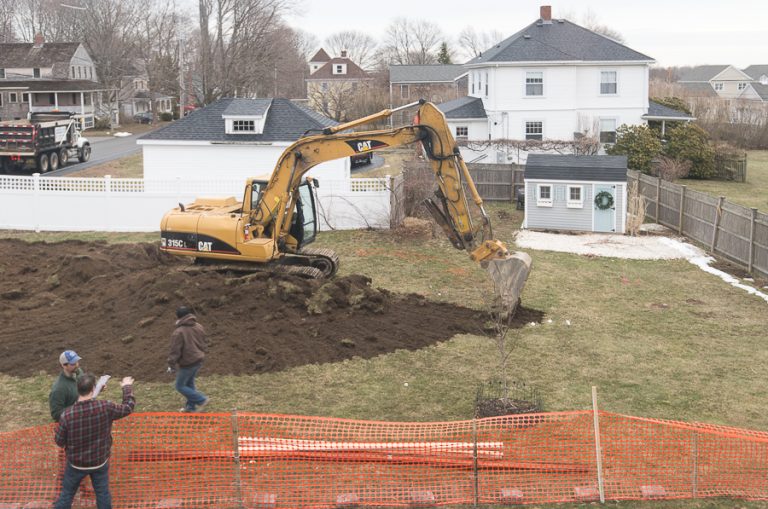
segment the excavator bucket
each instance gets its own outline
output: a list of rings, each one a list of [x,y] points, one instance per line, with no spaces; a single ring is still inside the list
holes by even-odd
[[[491,278],[505,314],[514,315],[529,274],[531,269],[532,258],[526,253],[522,252],[515,252],[502,257],[491,259],[487,264],[486,268]]]

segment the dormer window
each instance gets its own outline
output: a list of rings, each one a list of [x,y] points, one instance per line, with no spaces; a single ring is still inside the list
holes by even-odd
[[[336,75],[346,74],[347,66],[346,64],[334,64],[333,67],[333,74]]]
[[[232,129],[234,133],[255,133],[255,120],[233,120]]]

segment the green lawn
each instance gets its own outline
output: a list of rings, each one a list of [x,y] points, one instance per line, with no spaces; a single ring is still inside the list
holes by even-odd
[[[768,431],[765,403],[768,398],[768,351],[765,347],[765,301],[749,295],[683,261],[637,261],[591,257],[532,250],[534,268],[523,296],[523,305],[545,312],[544,322],[512,333],[517,346],[510,361],[512,378],[534,385],[539,391],[546,411],[590,409],[592,385],[597,386],[600,407],[606,411],[658,418],[713,423]],[[471,419],[476,389],[480,383],[497,375],[498,357],[489,338],[461,334],[443,343],[417,351],[398,351],[372,359],[354,359],[334,364],[304,366],[282,372],[248,376],[201,376],[199,384],[212,399],[209,411],[250,411],[395,421],[443,421]],[[341,257],[341,274],[363,273],[372,277],[374,285],[400,292],[416,292],[440,300],[483,309],[492,290],[483,270],[443,240],[417,241],[398,239],[388,232],[355,231],[321,233],[319,245],[336,249]],[[0,431],[48,423],[46,394],[54,378],[44,374],[26,379],[0,374],[0,389],[6,398],[0,416]],[[169,383],[147,383],[137,380],[138,412],[177,410],[181,400]],[[766,507],[762,504],[720,499],[658,503],[653,506],[667,508]],[[511,205],[490,205],[492,219],[502,211],[512,219],[494,221],[495,230],[502,240],[510,240],[521,218]],[[153,235],[91,234],[44,234],[48,242],[67,238],[104,239],[111,242],[152,239]],[[42,235],[10,232],[1,235],[40,241]],[[650,507],[646,502],[611,504],[621,507]],[[109,398],[119,398],[117,383],[106,390]]]
[[[728,201],[747,207],[754,207],[763,212],[768,212],[768,151],[748,151],[747,178],[746,183],[687,179],[681,179],[676,182],[685,185],[690,188],[716,196],[725,196]]]

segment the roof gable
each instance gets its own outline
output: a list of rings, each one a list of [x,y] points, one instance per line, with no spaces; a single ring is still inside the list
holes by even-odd
[[[627,156],[619,156],[595,155],[593,156],[581,155],[529,154],[523,176],[527,179],[578,181],[627,182]]]
[[[141,136],[141,140],[205,141],[222,143],[231,142],[293,142],[301,137],[309,130],[317,130],[338,124],[336,122],[291,101],[287,99],[260,99],[226,98],[192,112],[186,117],[171,123],[164,127]],[[225,134],[225,115],[237,116],[241,113],[250,114],[263,108],[266,115],[263,132],[256,134]],[[251,101],[253,105],[246,105]]]
[[[310,76],[307,80],[339,80],[372,79],[364,70],[348,58],[337,57],[329,60]],[[347,65],[345,74],[334,74],[333,69],[335,64],[343,64]]]
[[[749,76],[754,80],[758,80],[762,76],[768,76],[768,64],[764,65],[752,65],[744,69],[743,68],[743,72]]]
[[[67,43],[46,43],[41,47],[36,48],[33,43],[4,43],[0,44],[0,67],[7,68],[41,68],[52,67],[55,63],[64,62],[69,63],[81,44],[73,41]]]
[[[324,49],[320,48],[316,53],[309,61],[312,62],[327,62],[331,60],[331,57],[326,53]]]
[[[708,82],[727,69],[730,65],[704,65],[692,67],[688,70],[682,72],[678,81],[681,82]]]
[[[467,64],[476,65],[486,63],[513,62],[582,61],[624,61],[653,62],[652,58],[631,49],[607,37],[584,28],[566,20],[556,20],[551,23],[543,23],[538,20],[500,43],[490,48]]]

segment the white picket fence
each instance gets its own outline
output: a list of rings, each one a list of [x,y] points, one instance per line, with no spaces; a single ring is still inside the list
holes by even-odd
[[[0,175],[0,229],[47,231],[89,231],[144,232],[159,231],[162,214],[181,203],[189,203],[199,196],[234,196],[241,201],[245,182],[229,180],[152,180],[136,179],[47,177],[36,174],[31,176]],[[390,202],[389,177],[341,181],[320,180],[318,191],[321,230],[340,229],[389,228]]]

